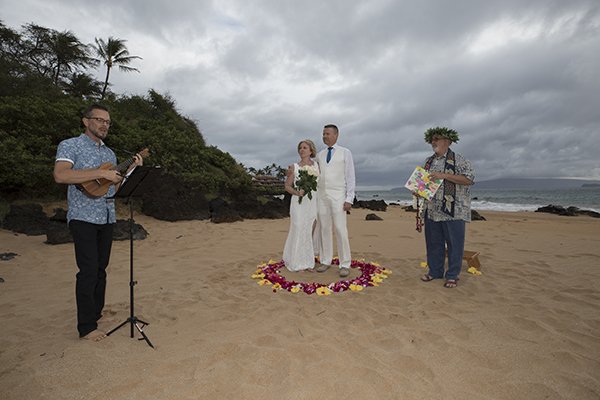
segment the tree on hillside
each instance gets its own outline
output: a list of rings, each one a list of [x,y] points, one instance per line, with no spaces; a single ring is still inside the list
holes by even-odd
[[[247,168],[241,164],[241,167],[245,169],[250,175],[266,175],[275,177],[283,181],[286,177],[286,169],[274,163],[271,165],[258,170],[252,166]]]
[[[102,84],[89,75],[84,73],[74,73],[71,77],[70,82],[66,82],[61,85],[61,88],[68,94],[79,99],[84,99],[97,98],[101,93],[102,88],[101,87]]]
[[[135,59],[143,59],[138,56],[130,56],[127,48],[125,45],[126,40],[122,39],[116,39],[111,36],[106,43],[103,39],[95,38],[96,46],[94,47],[97,54],[107,67],[107,72],[101,97],[104,99],[109,80],[110,71],[113,66],[119,66],[119,70],[123,72],[139,72],[139,70],[133,67],[127,66]]]
[[[52,29],[50,32],[48,45],[49,49],[54,83],[59,84],[59,78],[63,76],[69,76],[80,69],[86,69],[90,67],[97,67],[98,61],[90,56],[90,51],[88,46],[80,42],[71,31],[58,32]]]
[[[24,33],[22,39],[19,44],[21,48],[21,57],[33,70],[47,77],[51,78],[56,85],[67,80],[73,73],[90,68],[94,68],[98,65],[98,61],[90,56],[90,50],[88,46],[81,43],[71,31],[66,31],[60,32],[34,24],[29,24],[24,27]]]

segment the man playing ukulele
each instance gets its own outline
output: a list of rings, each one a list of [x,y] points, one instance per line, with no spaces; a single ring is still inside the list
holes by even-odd
[[[113,225],[116,221],[114,200],[106,198],[113,196],[122,180],[122,176],[118,170],[98,168],[105,163],[118,164],[114,152],[107,147],[103,141],[106,137],[110,126],[109,108],[105,105],[94,103],[83,112],[83,122],[86,128],[85,132],[78,137],[68,139],[61,142],[58,147],[54,169],[54,178],[57,183],[68,184],[68,207],[67,222],[73,236],[76,260],[79,271],[76,275],[76,294],[78,329],[80,338],[98,341],[106,338],[106,333],[98,329],[98,322],[118,322],[118,319],[101,315],[105,303],[106,273],[112,247]],[[88,197],[76,185],[99,180],[108,181],[109,187],[104,195],[96,198]],[[143,157],[138,153],[127,172],[139,165],[143,165]]]

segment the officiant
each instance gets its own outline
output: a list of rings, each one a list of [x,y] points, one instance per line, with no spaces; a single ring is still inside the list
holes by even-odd
[[[461,270],[465,239],[466,223],[471,221],[470,186],[475,182],[475,172],[469,160],[461,154],[457,153],[450,149],[450,145],[459,141],[457,132],[451,129],[438,127],[428,129],[425,133],[425,141],[431,145],[434,154],[426,159],[422,167],[431,173],[430,179],[443,179],[443,187],[439,188],[432,199],[424,201],[422,213],[425,222],[425,233],[427,256],[428,273],[421,277],[422,281],[429,282],[435,279],[446,278],[444,286],[448,288],[456,288]],[[444,275],[446,249],[448,253],[448,268]]]

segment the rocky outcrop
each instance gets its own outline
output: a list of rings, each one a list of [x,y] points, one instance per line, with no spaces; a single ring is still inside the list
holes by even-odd
[[[487,220],[476,211],[475,210],[471,210],[471,220],[474,221],[485,221]]]
[[[577,207],[572,206],[565,208],[563,206],[555,205],[547,205],[549,206],[540,207],[534,212],[543,212],[565,216],[569,216],[586,215],[596,218],[600,218],[600,213],[594,211],[588,210],[582,210]]]
[[[51,217],[47,217],[41,206],[37,204],[32,203],[23,205],[12,205],[10,210],[3,220],[3,228],[10,230],[16,233],[21,233],[31,236],[47,235],[46,243],[51,244],[71,243],[73,240],[71,233],[67,225],[66,210],[59,208],[54,210],[55,214]],[[130,224],[129,220],[118,220],[114,227],[113,240],[130,240]],[[146,230],[139,224],[133,223],[133,240],[142,240],[146,238],[148,234]]]
[[[142,198],[142,211],[144,214],[163,221],[198,220],[203,220],[211,218],[208,202],[203,194],[193,194],[188,186],[177,176],[164,173],[157,178],[152,187]]]
[[[192,220],[202,220],[209,219],[215,223],[222,223],[240,221],[244,219],[274,219],[285,218],[289,216],[289,195],[282,200],[275,196],[265,195],[268,200],[262,203],[254,192],[237,196],[235,201],[230,203],[219,197],[214,199],[209,202],[203,194],[192,194],[188,186],[177,176],[163,173],[157,180],[151,190],[143,196],[142,212],[146,215],[165,221]]]
[[[352,207],[355,208],[360,208],[367,209],[375,211],[380,211],[385,212],[387,209],[387,205],[384,200],[367,200],[369,201],[361,200],[357,200],[355,197],[354,202]]]
[[[290,199],[287,195],[283,200],[275,197],[267,200],[264,204],[255,195],[249,194],[239,198],[235,202],[229,203],[220,197],[214,199],[209,202],[209,209],[211,216],[211,222],[217,223],[241,221],[244,219],[279,219],[289,217],[289,203]]]
[[[30,203],[29,204],[19,205],[11,204],[9,213],[5,217],[2,222],[3,229],[11,230],[16,233],[24,233],[30,236],[35,236],[44,235],[48,230],[50,226],[50,220],[43,211],[42,206],[38,204]]]

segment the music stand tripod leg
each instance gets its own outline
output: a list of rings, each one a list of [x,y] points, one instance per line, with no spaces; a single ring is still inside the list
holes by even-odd
[[[129,181],[124,183],[113,198],[121,197],[126,198],[130,205],[130,285],[130,317],[114,329],[107,332],[107,336],[111,334],[128,323],[130,323],[131,333],[131,337],[134,338],[134,325],[150,347],[154,348],[154,347],[138,323],[138,322],[145,326],[150,324],[138,319],[134,314],[134,287],[137,282],[133,280],[133,202],[132,197],[136,196],[135,189],[125,194],[120,195],[119,191],[128,189],[127,185],[133,186],[133,181],[137,186],[149,175],[153,175],[148,171],[145,175],[141,173],[136,176],[136,169],[130,176]],[[139,193],[137,195],[139,198]]]

